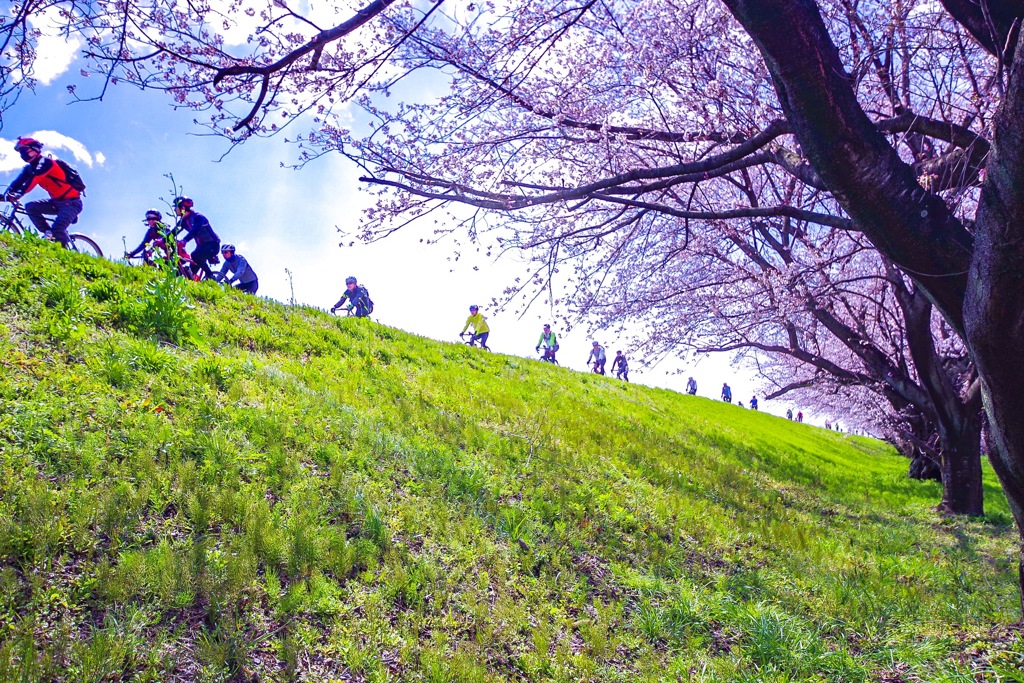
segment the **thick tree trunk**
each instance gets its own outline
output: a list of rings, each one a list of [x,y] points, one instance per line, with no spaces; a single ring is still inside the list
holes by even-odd
[[[975,420],[967,420],[958,434],[946,434],[942,436],[942,452],[941,463],[943,490],[943,498],[939,507],[942,511],[952,514],[979,516],[984,515],[984,506],[980,449],[980,431]]]
[[[965,326],[972,355],[982,381],[982,393],[990,430],[990,460],[1000,480],[1019,528],[1024,529],[1024,170],[1024,43],[1018,42],[1005,99],[995,123],[993,146],[980,199],[975,236],[975,244],[965,305]],[[1024,571],[1024,551],[1022,547],[1020,565]]]
[[[936,424],[940,445],[943,498],[939,508],[947,513],[980,516],[984,513],[982,474],[980,455],[980,397],[976,388],[970,387],[961,392],[954,381],[958,374],[956,370],[944,367],[936,350],[931,326],[933,311],[932,304],[917,287],[906,288],[902,275],[890,268],[889,277],[905,320],[907,344],[921,384],[929,399],[928,404],[931,420]]]

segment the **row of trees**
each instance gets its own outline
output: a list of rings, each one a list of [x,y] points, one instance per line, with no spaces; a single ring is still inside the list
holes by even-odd
[[[529,285],[559,296],[561,308],[602,328],[641,323],[645,339],[655,350],[754,351],[777,397],[794,391],[818,401],[840,401],[860,418],[881,425],[920,460],[940,462],[945,510],[981,515],[981,411],[988,417],[989,451],[1019,528],[1024,529],[1024,421],[1020,421],[1024,334],[1024,205],[1022,84],[1024,57],[1018,38],[1024,0],[888,0],[625,0],[518,3],[369,2],[340,15],[334,4],[244,1],[114,0],[33,0],[17,3],[5,22],[0,94],[6,107],[30,81],[35,34],[27,19],[44,16],[61,30],[81,36],[94,72],[172,94],[177,102],[208,113],[207,126],[235,142],[285,132],[301,142],[305,161],[327,153],[342,153],[366,170],[363,179],[379,199],[362,224],[362,238],[373,240],[446,207],[455,207],[455,227],[496,250],[522,249],[533,258]],[[354,102],[372,124],[353,132],[342,123]],[[408,82],[417,73],[440,86],[425,94]]]

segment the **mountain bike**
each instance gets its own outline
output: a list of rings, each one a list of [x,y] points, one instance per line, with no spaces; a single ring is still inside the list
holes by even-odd
[[[138,260],[143,264],[156,267],[162,261],[171,262],[175,264],[178,274],[187,279],[195,281],[206,279],[205,273],[197,267],[186,250],[183,242],[176,240],[176,250],[172,252],[164,238],[157,238],[147,244],[140,256],[131,256],[125,255],[125,260],[129,261]]]
[[[539,360],[551,363],[557,366],[559,364],[555,357],[556,349],[544,347],[542,354]]]
[[[53,237],[48,230],[44,235],[39,233],[35,226],[28,217],[22,205],[17,201],[9,201],[9,207],[0,213],[0,230],[5,230],[19,236],[26,234],[44,238],[53,241]],[[80,233],[69,233],[70,240],[68,246],[70,250],[101,258],[103,257],[103,252],[97,243],[89,237]]]
[[[476,335],[472,333],[460,333],[460,337],[467,346],[476,347],[479,341],[479,347],[490,352],[490,348],[484,344],[482,340],[476,338]]]

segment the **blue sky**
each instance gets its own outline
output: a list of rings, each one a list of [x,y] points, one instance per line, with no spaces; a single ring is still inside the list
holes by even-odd
[[[137,245],[144,232],[142,218],[149,207],[169,213],[165,200],[173,198],[169,172],[208,218],[223,241],[234,243],[260,276],[260,295],[286,302],[291,298],[286,268],[292,273],[296,301],[327,309],[339,298],[345,276],[352,274],[367,286],[376,305],[375,320],[435,339],[455,341],[472,303],[480,304],[492,327],[490,345],[495,351],[531,357],[543,322],[552,320],[551,310],[538,303],[520,320],[513,314],[491,310],[489,304],[516,276],[524,274],[524,264],[513,255],[496,262],[465,248],[459,261],[452,260],[453,247],[444,243],[426,246],[420,240],[431,237],[433,225],[411,226],[377,244],[340,247],[337,226],[354,231],[370,198],[359,190],[359,169],[338,156],[326,156],[297,171],[283,166],[295,161],[297,151],[282,138],[250,141],[228,153],[227,141],[206,135],[193,122],[194,112],[174,109],[168,96],[124,86],[110,87],[103,101],[73,102],[66,85],[75,82],[82,97],[99,88],[99,81],[81,78],[74,62],[63,72],[62,44],[49,62],[53,79],[25,95],[5,115],[0,137],[0,181],[6,187],[23,165],[11,148],[18,135],[34,135],[48,144],[44,152],[59,156],[78,168],[87,185],[85,208],[75,229],[94,237],[110,259]],[[611,358],[619,347],[631,358],[631,378],[642,383],[681,390],[689,373],[699,381],[699,394],[716,398],[723,381],[731,382],[736,400],[748,401],[756,386],[749,374],[730,367],[727,358],[713,358],[685,366],[685,375],[671,373],[680,365],[671,358],[644,372],[629,348],[606,335],[598,337]],[[560,361],[567,367],[584,371],[591,341],[582,326],[561,337]],[[786,404],[761,406],[781,415]],[[43,198],[39,188],[25,199]]]

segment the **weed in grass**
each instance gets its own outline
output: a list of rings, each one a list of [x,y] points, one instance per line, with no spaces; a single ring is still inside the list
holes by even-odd
[[[180,345],[186,342],[198,345],[200,339],[192,306],[187,295],[185,282],[168,262],[161,267],[161,275],[146,288],[146,295],[135,320],[140,332],[152,335],[158,339]]]

